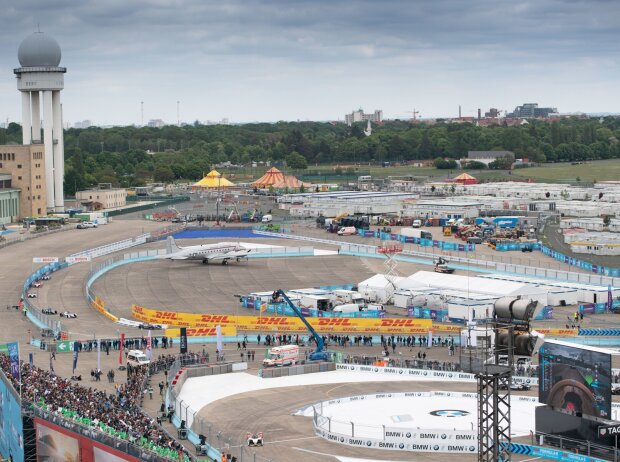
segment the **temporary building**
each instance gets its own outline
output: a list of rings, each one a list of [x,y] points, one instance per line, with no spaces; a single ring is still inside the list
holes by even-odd
[[[204,178],[197,182],[192,185],[192,189],[212,189],[230,187],[235,185],[227,179],[223,177],[220,173],[215,170],[211,170]]]
[[[389,301],[396,290],[401,289],[401,282],[406,279],[402,277],[393,277],[391,283],[384,274],[377,274],[363,281],[358,284],[358,291],[364,295],[372,298],[376,298],[376,301],[380,303],[386,303]]]
[[[460,184],[467,185],[477,184],[478,180],[474,177],[466,173],[463,173],[454,178],[455,182]]]
[[[261,177],[252,183],[251,182],[251,186],[258,188],[266,188],[273,187],[277,183],[285,181],[285,175],[281,171],[274,167],[272,167]]]

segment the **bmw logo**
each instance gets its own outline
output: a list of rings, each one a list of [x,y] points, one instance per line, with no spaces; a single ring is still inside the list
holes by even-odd
[[[442,434],[441,437],[441,439],[446,439],[447,437],[447,435],[446,434]]]
[[[374,371],[377,372],[378,372],[378,368],[375,368]]]
[[[448,409],[446,410],[438,410],[432,411],[428,414],[435,416],[442,417],[450,417],[448,418],[457,417],[461,417],[471,414],[467,411],[461,410]]]
[[[527,384],[531,383],[531,379],[526,379],[526,383],[529,383]]]
[[[366,445],[369,447],[373,444],[372,443],[371,441],[367,441]]]
[[[423,374],[425,376],[428,374],[427,371],[424,371]]]
[[[350,369],[353,370],[355,369],[355,366],[350,366]]]
[[[341,443],[344,442],[344,437],[341,437],[340,440]]]
[[[450,373],[449,372],[448,377],[452,377],[453,375],[454,374]]]
[[[439,449],[439,445],[434,445],[433,448],[434,451],[438,451]]]
[[[392,396],[393,395],[389,394],[387,396],[388,398]]]
[[[399,370],[399,374],[403,374],[403,370],[401,370],[403,369]]]
[[[406,438],[411,438],[411,433],[409,432],[406,433]]]
[[[474,446],[470,446],[469,448],[470,452],[474,452],[476,449],[476,447]]]
[[[404,449],[404,445],[405,447],[404,443],[400,443],[399,446],[400,449]]]

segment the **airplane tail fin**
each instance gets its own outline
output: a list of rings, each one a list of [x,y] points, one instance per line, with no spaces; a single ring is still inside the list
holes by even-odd
[[[167,239],[166,249],[166,253],[169,254],[175,253],[181,250],[176,244],[174,238],[170,235]]]

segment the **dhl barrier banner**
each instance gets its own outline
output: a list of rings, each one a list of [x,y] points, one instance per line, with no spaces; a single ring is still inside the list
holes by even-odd
[[[187,337],[209,337],[217,335],[215,326],[211,327],[195,328],[187,328]],[[221,331],[223,336],[237,336],[237,331],[234,325],[221,325]],[[177,328],[165,329],[165,337],[173,337],[177,338],[180,337],[180,329]]]
[[[199,314],[170,312],[148,309],[133,305],[132,310],[134,318],[145,322],[167,324],[182,327],[211,329],[218,325],[236,327],[238,331],[258,332],[275,331],[283,333],[290,332],[303,332],[307,330],[301,319],[296,317],[246,316]],[[352,318],[305,318],[318,333],[334,333],[395,334],[426,334],[432,327],[432,320],[428,319]]]
[[[105,308],[105,304],[103,300],[102,300],[98,297],[96,297],[91,303],[93,308],[102,314],[109,319],[114,322],[118,322],[118,317],[115,316],[108,312]]]
[[[433,331],[436,332],[444,332],[457,334],[459,333],[464,329],[466,329],[466,326],[460,325],[439,325],[435,324],[434,326],[433,324]]]
[[[132,307],[132,314],[135,319],[142,321],[151,323],[172,325],[180,327],[212,327],[219,324],[223,326],[229,324],[236,325],[236,316],[232,315],[200,314],[177,312],[172,312],[145,308],[134,304]]]
[[[536,328],[535,331],[540,333],[546,336],[562,336],[566,337],[569,336],[578,336],[578,329],[571,329],[549,328]]]

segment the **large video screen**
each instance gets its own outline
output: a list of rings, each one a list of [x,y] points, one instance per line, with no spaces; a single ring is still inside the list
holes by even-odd
[[[36,422],[37,446],[37,461],[42,462],[80,462],[80,457],[79,442],[77,438],[58,431],[46,425]]]
[[[598,349],[583,346],[569,345],[564,342],[546,341],[539,350],[539,401],[554,408],[568,411],[578,415],[582,414],[605,418],[611,418],[611,355]]]
[[[8,459],[11,455],[14,462],[24,462],[23,432],[23,428],[21,412],[21,407],[17,399],[5,384],[3,380],[0,380],[0,453],[4,459]]]

